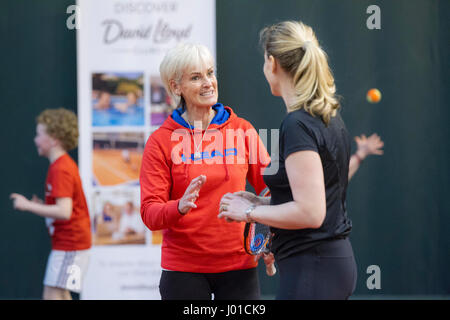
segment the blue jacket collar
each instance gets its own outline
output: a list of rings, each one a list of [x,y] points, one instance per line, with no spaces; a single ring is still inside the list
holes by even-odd
[[[223,104],[219,103],[216,104],[211,107],[217,112],[214,118],[212,119],[211,124],[215,124],[219,125],[222,124],[227,121],[230,116],[229,112],[224,108]],[[173,110],[172,117],[172,119],[179,124],[187,128],[190,128],[189,124],[184,120],[181,115],[185,112],[180,108]]]

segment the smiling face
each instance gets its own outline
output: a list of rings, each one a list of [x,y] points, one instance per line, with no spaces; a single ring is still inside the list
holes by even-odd
[[[174,82],[175,93],[183,97],[186,103],[187,108],[194,107],[206,107],[208,108],[217,103],[218,97],[218,86],[212,62],[201,65],[202,66],[189,67],[185,69],[179,82]]]
[[[57,140],[56,140],[47,134],[47,130],[45,125],[38,123],[36,129],[36,135],[34,139],[35,144],[37,148],[38,154],[41,156],[48,157],[52,148],[57,145]]]

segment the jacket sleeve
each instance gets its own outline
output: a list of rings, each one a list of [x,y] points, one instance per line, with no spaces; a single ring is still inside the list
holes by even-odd
[[[246,141],[248,157],[249,164],[248,166],[247,179],[249,183],[253,186],[257,195],[267,187],[263,179],[263,174],[265,169],[270,163],[270,157],[265,146],[257,132],[253,126],[249,123],[250,127],[247,130],[246,137],[247,141]]]
[[[167,229],[178,221],[182,216],[178,210],[178,204],[179,200],[170,200],[170,192],[172,185],[172,180],[170,167],[163,151],[155,139],[151,135],[145,147],[141,165],[140,176],[141,202],[141,206],[140,211],[143,222],[150,230],[154,230]]]

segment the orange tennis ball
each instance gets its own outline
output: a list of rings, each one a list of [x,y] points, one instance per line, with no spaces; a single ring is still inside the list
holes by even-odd
[[[374,88],[372,89],[371,89],[367,92],[367,96],[366,97],[368,102],[371,103],[378,103],[381,99],[382,96],[380,91],[378,89]]]

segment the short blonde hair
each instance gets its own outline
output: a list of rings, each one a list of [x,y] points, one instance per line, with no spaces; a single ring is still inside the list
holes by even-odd
[[[330,119],[336,115],[336,111],[340,106],[337,98],[335,95],[336,89],[333,76],[329,67],[326,53],[322,50],[314,33],[312,28],[300,22],[294,21],[286,21],[264,28],[260,33],[260,41],[265,52],[268,56],[271,55],[279,62],[282,68],[292,76],[297,98],[294,104],[287,107],[289,112],[303,108],[313,116],[320,116],[325,124],[328,125]]]
[[[42,124],[46,126],[46,131],[48,135],[61,142],[63,148],[67,151],[69,151],[77,147],[78,143],[78,138],[79,134],[78,129],[78,122],[77,117],[74,112],[63,108],[56,109],[47,109],[41,112],[36,119],[37,124]]]
[[[205,67],[209,63],[214,63],[214,59],[211,53],[207,47],[203,45],[197,44],[182,43],[173,48],[168,51],[160,65],[160,76],[168,94],[170,95],[173,107],[184,107],[184,102],[182,98],[174,93],[170,85],[170,80],[180,81],[183,75],[184,70],[189,67]]]

